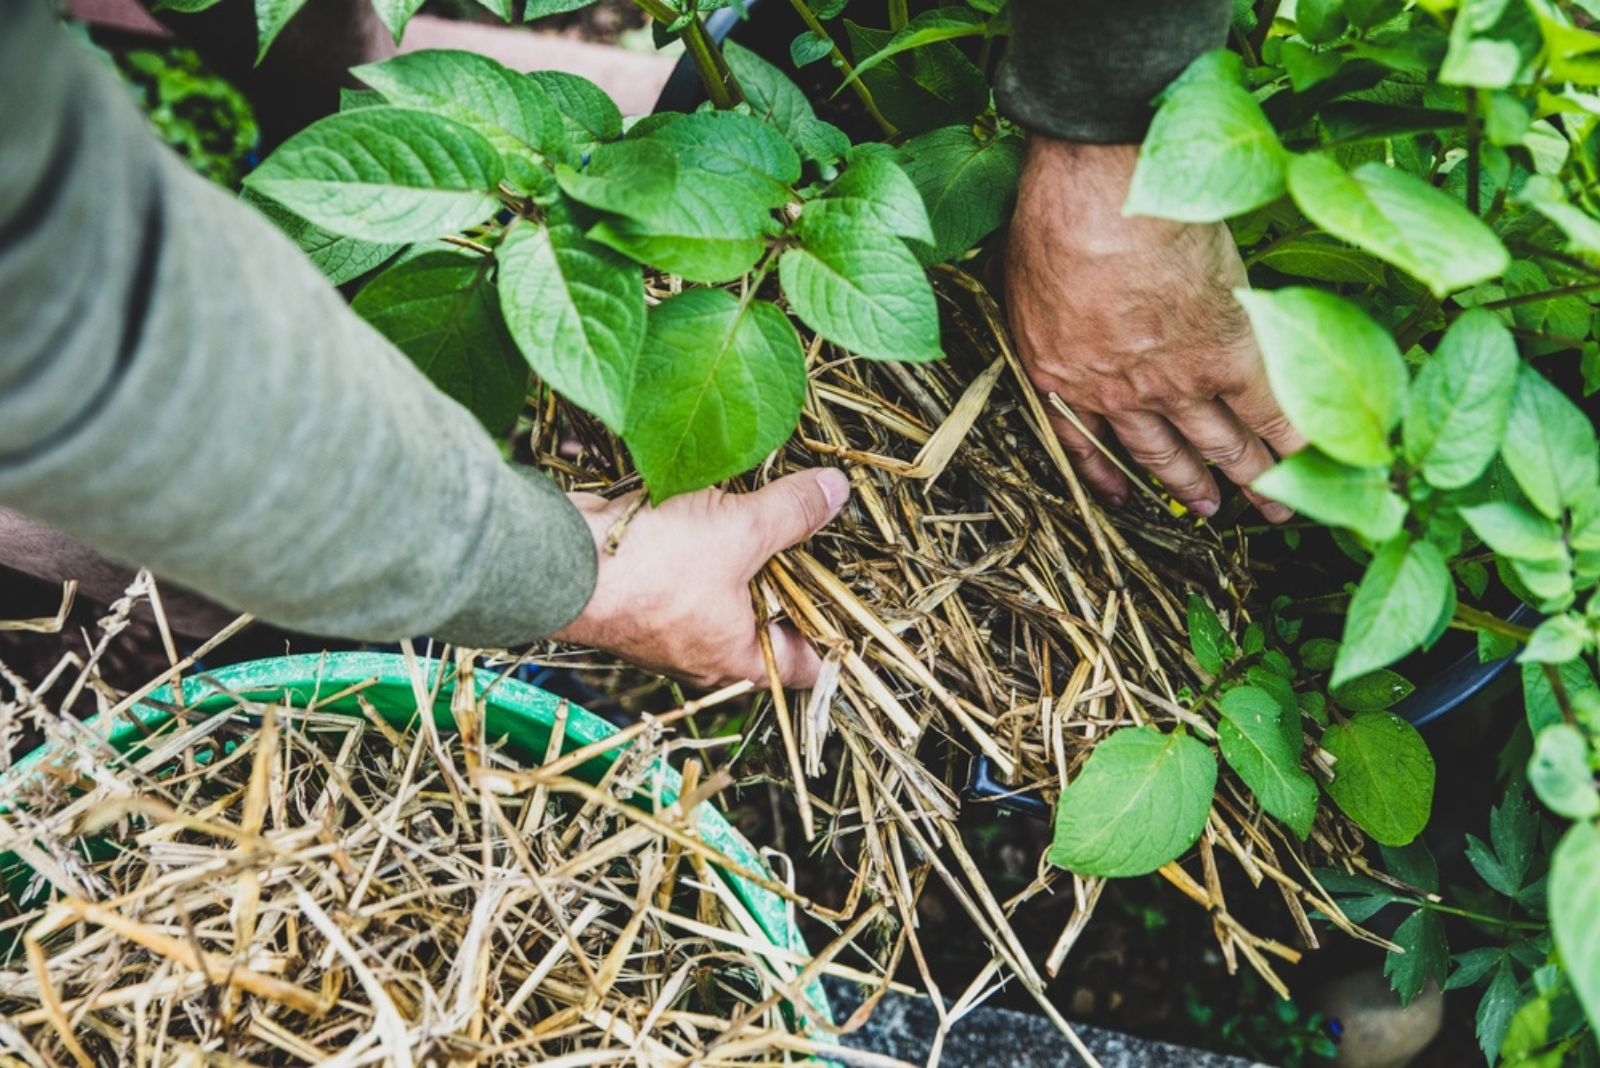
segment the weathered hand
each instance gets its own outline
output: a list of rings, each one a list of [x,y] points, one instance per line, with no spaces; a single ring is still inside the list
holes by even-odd
[[[583,492],[568,495],[591,527],[599,552],[598,584],[586,608],[554,638],[604,649],[640,666],[670,674],[697,685],[710,687],[745,679],[764,683],[768,677],[749,586],[751,579],[776,552],[806,540],[838,514],[849,496],[849,481],[838,469],[820,469],[788,475],[751,494],[735,495],[709,489],[669,499],[658,507],[642,507],[629,521],[614,554],[605,550],[609,530],[629,510],[634,494],[611,501]],[[786,623],[770,627],[775,663],[785,685],[804,687],[814,684],[821,661],[805,639]]]
[[[1031,136],[1016,209],[1009,231],[1006,272],[1010,318],[1022,359],[1039,390],[1058,394],[1088,430],[1105,443],[1109,428],[1135,461],[1156,475],[1174,497],[1204,517],[1217,512],[1219,490],[1203,460],[1209,460],[1241,487],[1272,465],[1268,444],[1282,456],[1305,444],[1273,399],[1247,320],[1230,291],[1245,283],[1244,267],[1225,226],[1185,224],[1120,214],[1138,152],[1136,146],[1079,145]],[[1070,422],[1052,409],[1054,426],[1079,473],[1104,499],[1124,504],[1130,488],[1124,475]],[[1290,510],[1249,493],[1268,520],[1282,522]]]

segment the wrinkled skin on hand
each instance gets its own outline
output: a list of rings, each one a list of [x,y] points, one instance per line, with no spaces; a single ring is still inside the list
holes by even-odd
[[[1202,516],[1213,516],[1221,503],[1218,486],[1205,460],[1243,487],[1275,462],[1269,448],[1284,456],[1305,444],[1274,401],[1247,319],[1231,290],[1246,283],[1245,271],[1228,229],[1220,224],[1187,224],[1121,215],[1138,147],[1079,145],[1032,136],[1006,249],[1007,303],[1020,355],[1038,390],[1059,395],[1089,432],[1108,445],[1115,435],[1134,462],[1158,477],[1172,496]],[[1045,398],[1053,424],[1078,472],[1098,495],[1115,505],[1125,503],[1131,488],[1126,477]],[[1247,490],[1266,518],[1277,523],[1290,517],[1290,510]]]
[[[752,600],[750,581],[775,553],[806,540],[835,517],[849,497],[849,481],[839,469],[821,469],[791,474],[747,495],[709,489],[674,497],[655,507],[643,506],[630,518],[613,554],[606,551],[608,532],[626,515],[638,494],[610,500],[582,492],[568,495],[595,535],[599,563],[595,590],[583,612],[553,638],[603,649],[635,664],[707,688],[744,680],[766,683],[769,677]],[[769,626],[774,662],[785,686],[810,687],[821,665],[818,655],[792,625]]]

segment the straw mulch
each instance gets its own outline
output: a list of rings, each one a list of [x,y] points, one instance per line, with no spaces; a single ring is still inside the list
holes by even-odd
[[[13,772],[0,825],[0,851],[17,851],[34,874],[0,898],[0,1064],[338,1063],[391,1065],[524,1062],[560,1066],[790,1063],[829,1047],[832,1028],[810,1011],[803,992],[825,972],[873,984],[881,979],[837,961],[848,937],[808,958],[772,944],[712,865],[725,861],[694,834],[693,811],[727,785],[724,776],[701,777],[693,743],[668,741],[666,715],[608,740],[531,770],[518,767],[471,731],[397,730],[370,708],[366,717],[240,701],[230,713],[184,715],[128,761],[111,752],[90,726],[49,713],[50,699],[77,685],[100,686],[93,665],[66,664],[36,688],[12,676],[19,698],[0,708],[0,724],[30,718],[66,755],[31,776]],[[686,769],[678,802],[659,806],[657,763],[675,758]],[[629,745],[597,786],[569,777],[579,761]],[[851,1063],[887,1067],[901,1062],[850,1053]],[[471,701],[462,709],[457,689],[456,721],[474,723]],[[414,688],[426,697],[430,685],[418,666]]]
[[[1103,881],[1069,875],[1042,862],[1033,884],[1006,900],[998,896],[962,841],[955,822],[970,756],[986,755],[1005,781],[1053,800],[1102,736],[1121,725],[1182,723],[1203,738],[1215,738],[1211,714],[1191,698],[1212,684],[1189,652],[1185,614],[1188,596],[1202,595],[1238,633],[1249,621],[1253,583],[1246,539],[1179,516],[1152,490],[1123,511],[1102,510],[1075,477],[1048,422],[1045,402],[1027,382],[992,296],[968,274],[947,268],[938,276],[948,360],[923,366],[876,363],[849,357],[816,338],[810,345],[811,390],[798,435],[745,483],[748,488],[793,470],[833,463],[849,471],[855,491],[847,510],[805,549],[783,553],[758,580],[757,600],[827,650],[824,683],[794,704],[774,689],[772,714],[804,836],[833,856],[853,881],[837,922],[845,922],[869,902],[886,902],[896,923],[881,959],[894,968],[908,950],[927,987],[964,1006],[975,1003],[998,981],[1017,981],[1068,1031],[1043,993],[1095,909]],[[1229,970],[1242,958],[1281,993],[1288,989],[1279,972],[1300,950],[1252,933],[1223,893],[1218,864],[1237,863],[1252,884],[1280,899],[1307,948],[1319,944],[1307,916],[1314,909],[1363,938],[1313,880],[1311,863],[1360,863],[1361,834],[1335,813],[1324,812],[1306,846],[1264,815],[1241,784],[1225,771],[1213,814],[1194,856],[1159,873],[1210,914]],[[620,445],[594,423],[549,401],[532,440],[541,464],[572,488],[616,494],[637,487]],[[914,918],[919,891],[928,879],[941,880],[993,948],[993,963],[966,991],[940,990],[924,965]],[[1056,943],[1042,954],[1021,944],[1009,923],[1014,911],[1045,895],[1070,895],[1075,906]],[[586,445],[577,463],[560,444],[574,429]]]

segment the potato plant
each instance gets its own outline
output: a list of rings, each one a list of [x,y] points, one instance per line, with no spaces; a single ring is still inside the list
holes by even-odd
[[[1216,709],[1216,748],[1272,816],[1303,837],[1324,793],[1383,847],[1390,873],[1419,893],[1334,874],[1329,881],[1367,916],[1388,903],[1410,903],[1389,971],[1407,1000],[1432,976],[1448,987],[1486,984],[1477,1022],[1486,1058],[1520,1064],[1594,1063],[1594,1039],[1585,1022],[1600,1020],[1600,807],[1600,697],[1593,670],[1600,602],[1600,454],[1592,421],[1571,396],[1600,384],[1591,293],[1599,288],[1600,36],[1587,28],[1600,5],[1529,0],[1302,0],[1240,13],[1235,50],[1204,55],[1166,90],[1141,152],[1127,211],[1192,222],[1230,220],[1255,286],[1240,293],[1282,408],[1312,444],[1259,478],[1255,487],[1327,527],[1364,573],[1351,590],[1341,638],[1299,641],[1291,607],[1246,630],[1238,648],[1204,604],[1192,607],[1193,653],[1216,683],[1194,701]],[[1468,859],[1504,908],[1463,912],[1500,941],[1450,959],[1431,857],[1416,839],[1429,819],[1435,768],[1420,735],[1387,708],[1410,690],[1392,666],[1453,628],[1475,632],[1483,660],[1517,656],[1533,746],[1523,777],[1549,814],[1541,819],[1516,786],[1492,815],[1490,841],[1469,840]],[[1208,745],[1193,736],[1126,729],[1103,742],[1061,800],[1054,860],[1114,875],[1176,858],[1202,829],[1217,768]],[[1479,605],[1495,583],[1543,617],[1532,629],[1506,621]],[[1325,779],[1306,770],[1305,736],[1332,771]]]
[[[1061,796],[1050,860],[1081,874],[1142,875],[1184,855],[1204,829],[1224,765],[1290,835],[1306,840],[1329,801],[1381,846],[1390,875],[1415,893],[1335,873],[1327,881],[1357,919],[1394,904],[1410,906],[1389,971],[1407,999],[1432,976],[1448,986],[1484,986],[1478,1034],[1488,1060],[1547,1065],[1595,1047],[1586,1019],[1600,1019],[1600,814],[1600,696],[1592,666],[1600,624],[1600,452],[1592,422],[1572,397],[1600,385],[1591,293],[1600,289],[1600,36],[1588,29],[1596,0],[1271,0],[1239,6],[1232,49],[1201,56],[1161,95],[1125,210],[1186,222],[1229,221],[1254,285],[1239,292],[1282,408],[1312,444],[1262,476],[1256,487],[1329,528],[1355,568],[1340,638],[1306,637],[1287,593],[1248,627],[1228,627],[1198,598],[1189,606],[1193,657],[1211,683],[1186,697],[1194,714],[1186,729],[1124,728],[1105,737]],[[794,323],[865,359],[931,360],[940,356],[939,319],[925,267],[969,253],[1002,225],[1020,163],[1021,133],[994,112],[988,78],[1006,23],[1002,2],[986,0],[912,13],[902,0],[861,15],[862,0],[791,0],[807,27],[790,48],[794,66],[832,65],[835,100],[876,134],[864,141],[826,120],[791,76],[742,48],[712,44],[696,6],[643,0],[662,37],[682,36],[706,87],[706,108],[627,121],[597,87],[566,74],[515,72],[467,53],[417,53],[355,71],[369,89],[284,144],[247,180],[247,190],[338,283],[363,281],[353,306],[500,435],[517,419],[532,369],[543,386],[596,415],[625,440],[654,500],[714,483],[752,467],[794,432],[805,391],[805,351]],[[1411,688],[1395,666],[1453,630],[1474,632],[1483,660],[1518,657],[1532,742],[1524,779],[1545,813],[1514,786],[1468,857],[1501,905],[1488,912],[1440,903],[1437,872],[1417,838],[1430,819],[1436,769],[1423,738],[1391,709]],[[1442,917],[1455,911],[1500,939],[1450,958]],[[263,49],[303,0],[256,0]],[[1494,611],[1500,593],[1544,617],[1530,628]],[[397,36],[415,2],[375,0]],[[556,0],[526,6],[530,16],[582,5]]]

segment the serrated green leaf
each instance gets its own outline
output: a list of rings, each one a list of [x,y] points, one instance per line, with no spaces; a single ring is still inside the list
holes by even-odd
[[[1513,501],[1493,500],[1484,503],[1462,507],[1458,512],[1482,541],[1497,553],[1511,559],[1558,563],[1565,567],[1570,565],[1570,556],[1557,523]]]
[[[1380,845],[1379,850],[1387,873],[1411,887],[1427,893],[1436,893],[1439,889],[1439,877],[1437,863],[1431,851],[1422,839],[1418,838],[1406,846],[1398,847]]]
[[[1480,947],[1453,955],[1454,966],[1447,981],[1441,987],[1445,992],[1470,988],[1490,975],[1508,956],[1502,947]]]
[[[481,54],[452,50],[425,50],[354,68],[351,73],[382,94],[393,105],[438,114],[466,125],[484,136],[501,153],[511,179],[530,189],[539,181],[529,173],[536,157],[552,154],[569,155],[572,151],[560,113],[535,81]]]
[[[1264,359],[1270,384],[1286,416],[1318,449],[1337,460],[1359,467],[1387,465],[1393,456],[1388,439],[1404,404],[1408,375],[1393,337],[1356,306],[1328,293],[1299,286],[1270,292],[1238,290],[1234,294],[1247,311]]]
[[[1600,793],[1597,789],[1587,743],[1579,729],[1563,722],[1555,722],[1541,730],[1535,739],[1534,750],[1528,765],[1528,780],[1541,802],[1557,815],[1574,820],[1589,820],[1600,816]]]
[[[1559,519],[1564,508],[1574,504],[1600,480],[1600,450],[1592,422],[1571,400],[1530,366],[1523,364],[1519,369],[1501,452],[1506,464],[1531,503],[1548,518]]]
[[[1119,729],[1101,740],[1077,776],[1062,793],[1056,811],[1054,839],[1047,858],[1053,864],[1084,875],[1123,877],[1146,874],[1181,856],[1199,837],[1209,813],[1217,775],[1216,759],[1206,746],[1183,732],[1163,733],[1152,727]]]
[[[1408,1005],[1423,989],[1430,975],[1439,982],[1443,982],[1448,971],[1449,954],[1445,929],[1441,917],[1431,909],[1419,908],[1397,927],[1391,939],[1403,952],[1390,952],[1385,956],[1384,971],[1403,1006]]]
[[[1300,764],[1298,747],[1288,745],[1280,723],[1285,713],[1277,698],[1261,688],[1242,686],[1227,691],[1219,702],[1222,715],[1217,726],[1219,744],[1223,757],[1255,795],[1265,811],[1285,823],[1302,841],[1309,835],[1316,814],[1319,792],[1316,783]],[[1297,721],[1299,710],[1291,709]]]
[[[1197,661],[1205,672],[1213,676],[1220,674],[1235,652],[1234,644],[1227,634],[1216,614],[1203,598],[1191,594],[1187,608],[1187,621],[1190,644]]]
[[[1500,865],[1511,883],[1521,890],[1529,873],[1535,851],[1538,847],[1539,821],[1521,786],[1514,784],[1508,788],[1502,803],[1490,810],[1490,840]]]
[[[840,211],[870,222],[887,232],[909,240],[932,244],[934,237],[926,207],[917,188],[893,156],[892,150],[868,151],[871,146],[859,146],[851,152],[845,170],[826,190],[822,196],[809,202],[805,209],[814,218],[822,214]]]
[[[1332,158],[1320,155],[1297,156],[1288,166],[1288,188],[1297,205],[1311,221],[1333,235],[1371,253],[1416,277],[1441,297],[1501,274],[1509,267],[1509,255],[1497,236],[1458,202],[1421,179],[1378,162],[1367,162],[1348,175]]]
[[[1450,596],[1452,582],[1440,551],[1426,541],[1409,542],[1403,537],[1385,545],[1376,554],[1350,604],[1343,640],[1329,685],[1336,687],[1395,662],[1422,645],[1431,633]]]
[[[439,388],[471,411],[492,435],[501,436],[509,431],[525,401],[529,374],[502,320],[486,259],[473,254],[434,250],[402,261],[367,282],[353,300],[350,307],[390,340]]]
[[[1240,85],[1214,78],[1193,80],[1170,92],[1162,103],[1141,146],[1124,212],[1190,222],[1216,221],[1239,215],[1274,201],[1284,194],[1287,154],[1256,99]]]
[[[1329,727],[1322,737],[1322,747],[1335,758],[1334,777],[1326,789],[1343,811],[1379,843],[1398,847],[1410,843],[1427,823],[1433,798],[1435,765],[1425,743],[1410,724],[1389,712],[1358,712],[1345,723]]]
[[[813,201],[802,212],[799,244],[785,251],[779,261],[779,275],[785,297],[801,320],[828,340],[862,356],[882,360],[923,361],[941,358],[938,313],[933,292],[920,264],[901,240],[856,216],[836,213],[816,214]]]
[[[655,502],[714,483],[744,471],[784,443],[798,422],[806,386],[804,354],[793,326],[777,307],[759,299],[744,305],[729,291],[718,289],[690,289],[651,307],[624,438]]]
[[[1445,489],[1464,487],[1482,474],[1501,446],[1520,363],[1514,340],[1505,325],[1489,311],[1471,310],[1460,317],[1446,332],[1435,354],[1426,362],[1413,385],[1403,426],[1404,455],[1432,485]]]
[[[575,226],[557,225],[514,228],[498,250],[500,302],[510,331],[528,364],[551,388],[595,415],[617,432],[624,432],[647,322],[640,269],[622,257],[588,239]]]
[[[1481,1050],[1488,1064],[1494,1064],[1501,1048],[1512,1016],[1521,1000],[1519,987],[1509,960],[1503,960],[1495,970],[1475,1013],[1475,1030]]]
[[[1387,467],[1353,467],[1328,457],[1312,446],[1289,456],[1251,483],[1254,490],[1327,525],[1347,527],[1373,542],[1385,542],[1397,535],[1408,512],[1407,504],[1391,487]]]
[[[1351,711],[1379,711],[1387,709],[1408,697],[1415,689],[1414,685],[1404,677],[1389,669],[1381,669],[1350,680],[1336,687],[1331,695],[1338,704]]]
[[[1584,822],[1571,826],[1553,853],[1549,883],[1549,909],[1552,929],[1567,977],[1590,1020],[1600,1019],[1600,926],[1594,919],[1600,912],[1600,830],[1594,823]]]
[[[245,181],[246,186],[333,233],[383,243],[428,240],[466,228],[493,215],[499,206],[493,193],[504,174],[501,157],[485,138],[460,122],[429,113],[389,107],[372,107],[325,117],[283,143]]]
[[[946,262],[971,248],[1005,222],[1021,168],[1021,139],[1007,135],[980,141],[969,124],[932,130],[911,139],[899,149],[898,161],[922,196],[935,239],[923,258],[924,263]]]

